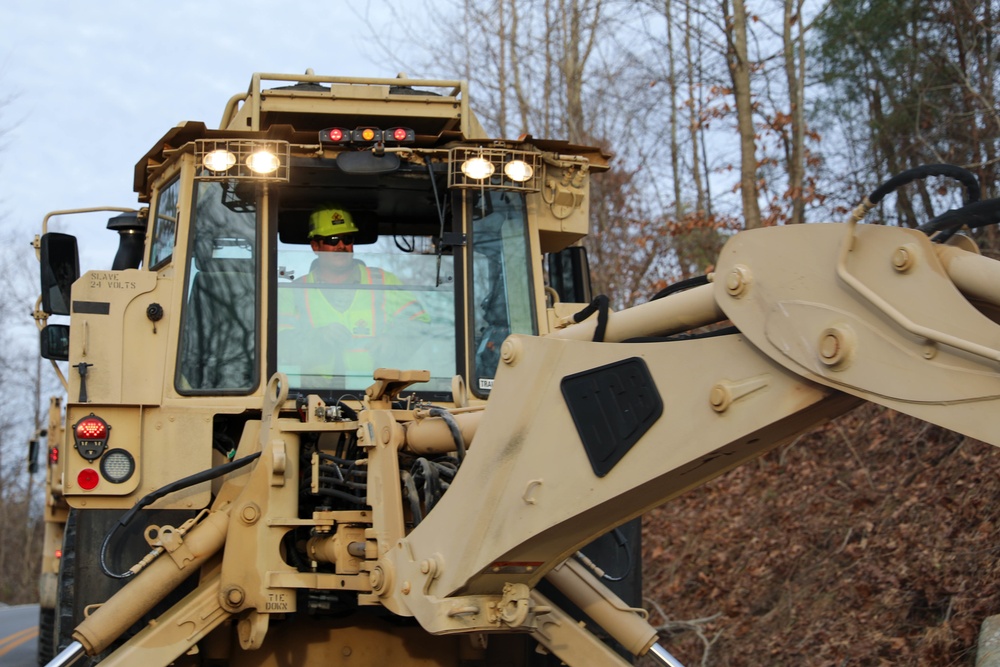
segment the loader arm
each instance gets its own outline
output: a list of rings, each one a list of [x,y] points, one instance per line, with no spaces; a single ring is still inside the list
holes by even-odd
[[[517,336],[507,339],[494,391],[460,475],[435,511],[383,558],[384,568],[426,595],[390,593],[432,631],[454,631],[461,624],[448,614],[467,596],[497,592],[510,583],[533,587],[549,570],[599,534],[714,477],[867,400],[875,402],[1000,446],[997,411],[1000,406],[1000,325],[983,313],[1000,301],[999,263],[951,246],[933,244],[919,231],[849,223],[770,228],[737,234],[724,248],[712,284],[608,316],[604,342],[591,342],[597,317],[542,338]],[[739,333],[694,339],[669,339],[668,335],[726,317]],[[962,291],[975,295],[983,310],[972,305]],[[976,269],[959,276],[962,263],[971,263]]]

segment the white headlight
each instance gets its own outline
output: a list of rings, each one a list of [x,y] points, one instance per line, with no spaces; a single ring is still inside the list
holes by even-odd
[[[460,168],[465,176],[471,179],[480,180],[490,177],[495,172],[495,167],[492,163],[481,157],[467,159]]]
[[[212,172],[224,172],[231,168],[236,162],[236,156],[228,150],[218,149],[205,154],[203,158],[203,165]]]
[[[504,165],[504,173],[510,180],[521,183],[530,179],[533,175],[533,169],[529,164],[522,160],[511,160]]]
[[[246,160],[246,164],[249,169],[255,173],[264,174],[272,173],[278,169],[280,163],[277,157],[272,153],[264,150],[260,150],[251,154]]]

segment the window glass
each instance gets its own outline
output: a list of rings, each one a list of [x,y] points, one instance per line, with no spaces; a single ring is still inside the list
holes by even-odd
[[[491,390],[500,356],[500,348],[505,338],[512,333],[532,334],[536,333],[530,284],[530,268],[524,198],[522,194],[496,191],[485,191],[479,195],[479,201],[475,202],[472,218],[472,258],[473,355],[474,369],[472,386],[473,392],[483,396]]]
[[[154,270],[167,263],[172,255],[176,239],[178,219],[178,202],[180,186],[180,179],[176,178],[168,185],[159,191],[154,218],[151,254],[149,265]]]
[[[257,386],[257,326],[258,318],[256,285],[258,270],[255,203],[234,198],[232,191],[219,182],[198,182],[196,186],[188,262],[187,285],[179,354],[177,389],[182,393],[247,393]]]
[[[430,370],[431,382],[411,386],[416,391],[450,391],[451,379],[456,372],[454,256],[447,254],[439,256],[433,237],[383,234],[373,243],[353,245],[353,252],[313,249],[312,244],[278,244],[278,370],[288,375],[292,388],[343,390],[359,393],[372,384],[374,369]]]

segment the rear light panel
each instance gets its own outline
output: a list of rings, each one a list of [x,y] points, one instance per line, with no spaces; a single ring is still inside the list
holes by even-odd
[[[129,507],[135,502],[128,497],[137,491],[144,480],[144,459],[142,450],[144,417],[150,418],[149,431],[156,436],[159,443],[176,435],[174,428],[179,421],[172,412],[168,417],[158,411],[145,411],[132,406],[89,404],[68,407],[64,443],[58,445],[58,453],[49,451],[50,460],[58,456],[58,465],[51,470],[61,472],[65,496],[71,506],[103,509]],[[170,480],[184,476],[183,470],[175,475],[168,473],[150,479],[150,484],[162,486],[166,477],[170,474]],[[185,458],[193,458],[192,449],[186,450]],[[168,453],[163,456],[161,467],[164,459],[172,466]],[[210,421],[204,431],[211,433]]]
[[[375,127],[360,127],[353,129],[338,127],[330,127],[319,131],[320,144],[336,144],[345,145],[349,144],[367,146],[378,144],[410,144],[416,141],[415,131],[409,128],[401,127],[393,127],[385,130]]]

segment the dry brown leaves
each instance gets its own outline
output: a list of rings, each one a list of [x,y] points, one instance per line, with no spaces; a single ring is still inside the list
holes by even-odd
[[[652,619],[653,623],[718,616],[700,626],[703,637],[714,640],[703,664],[705,640],[688,631],[668,638],[665,644],[684,664],[735,667],[791,665],[817,667],[904,665],[973,666],[978,629],[985,616],[1000,613],[1000,546],[1000,450],[910,418],[869,405],[788,446],[778,449],[648,514],[644,526],[645,594],[671,617]]]

